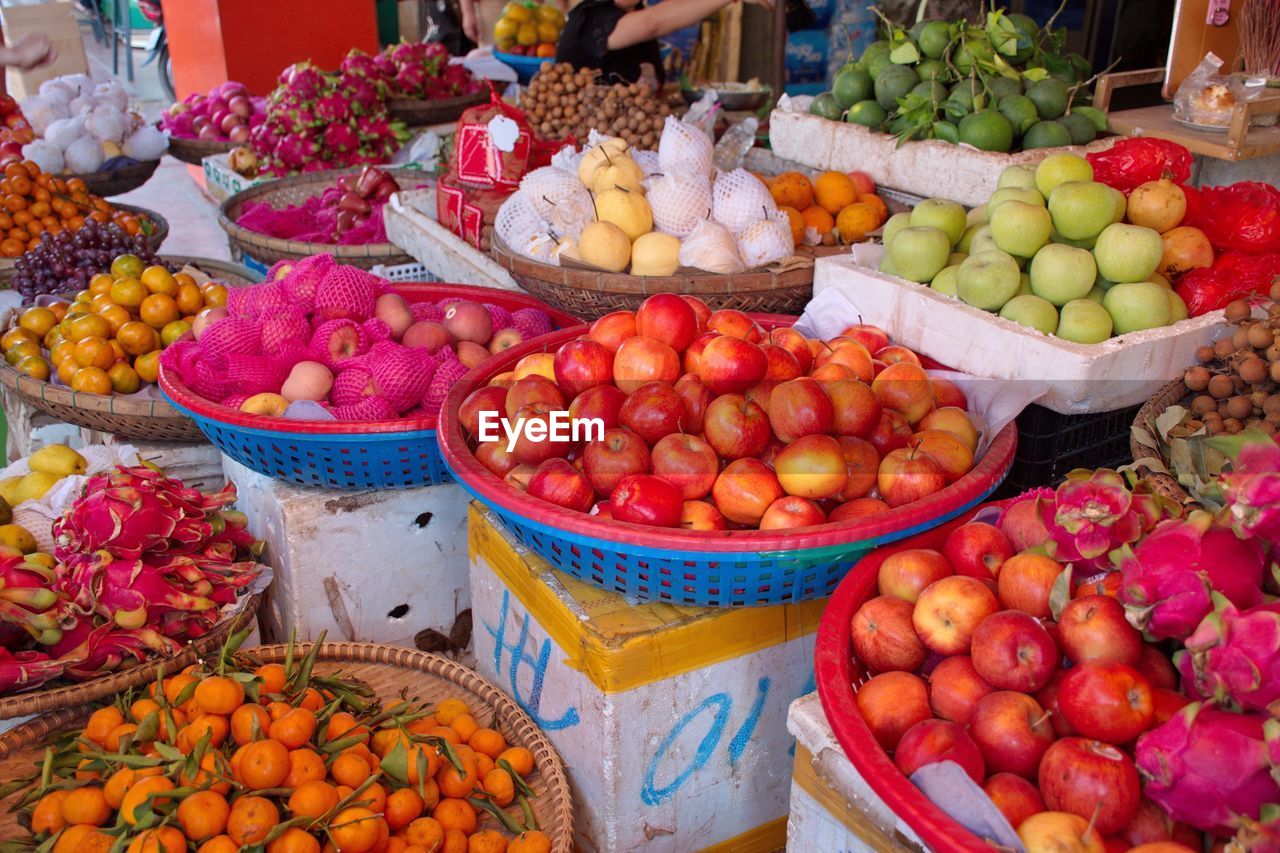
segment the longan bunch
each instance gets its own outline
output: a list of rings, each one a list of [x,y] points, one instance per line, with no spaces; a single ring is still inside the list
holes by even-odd
[[[591,130],[622,138],[638,150],[655,150],[670,106],[649,87],[637,83],[597,84],[598,70],[576,69],[569,63],[545,64],[523,93],[521,104],[534,130],[544,139],[561,139],[571,134],[579,141],[585,141]]]
[[[1247,429],[1258,429],[1268,434],[1280,433],[1280,282],[1272,287],[1265,317],[1255,317],[1252,306],[1244,300],[1235,300],[1224,309],[1227,321],[1236,327],[1232,335],[1198,349],[1196,355],[1200,364],[1189,369],[1184,376],[1184,385],[1194,396],[1190,405],[1192,419],[1181,425],[1187,433],[1194,433],[1203,426],[1210,435],[1235,434]]]
[[[533,128],[543,139],[561,139],[571,134],[578,136],[582,118],[582,92],[593,83],[598,72],[590,69],[575,70],[571,63],[544,63],[541,70],[533,77],[521,98],[521,107],[527,114]]]

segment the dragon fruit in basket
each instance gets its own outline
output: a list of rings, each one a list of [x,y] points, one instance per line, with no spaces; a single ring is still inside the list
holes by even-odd
[[[1222,595],[1214,595],[1215,608],[1184,641],[1185,649],[1175,654],[1174,661],[1182,675],[1184,690],[1235,708],[1280,716],[1280,603],[1261,604],[1241,611]]]

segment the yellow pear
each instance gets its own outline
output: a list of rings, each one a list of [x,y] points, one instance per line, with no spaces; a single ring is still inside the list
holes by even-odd
[[[240,405],[240,411],[253,414],[279,417],[283,415],[289,404],[288,400],[279,394],[271,393],[259,393],[248,398]]]
[[[583,230],[578,243],[578,252],[583,262],[613,272],[621,272],[626,268],[630,260],[631,248],[631,239],[617,224],[605,221],[598,221],[590,224]]]
[[[559,261],[566,259],[577,261],[581,261],[577,242],[571,238],[566,237],[560,240],[554,253],[555,258]]]
[[[38,471],[57,475],[61,477],[84,474],[87,468],[87,460],[76,451],[65,445],[56,444],[42,447],[29,457],[28,463],[32,471]]]
[[[590,180],[595,170],[609,158],[626,154],[629,149],[629,145],[623,138],[611,138],[583,153],[578,165],[578,177],[584,186],[590,186]]]
[[[678,257],[682,242],[674,236],[657,232],[651,232],[638,237],[632,246],[631,259],[631,274],[647,276],[668,276],[674,274],[680,265]]]
[[[38,500],[44,496],[47,491],[61,479],[56,475],[44,472],[34,472],[25,476],[18,485],[14,492],[14,506],[28,500]]]
[[[651,207],[643,195],[625,189],[616,188],[605,190],[594,195],[597,221],[612,223],[622,230],[630,242],[653,230],[653,219]],[[580,250],[583,242],[580,238]]]
[[[23,554],[27,554],[36,551],[38,545],[34,537],[28,530],[17,524],[5,524],[0,526],[0,544],[17,549]]]
[[[645,191],[643,185],[644,173],[630,156],[624,154],[615,156],[598,166],[591,175],[591,180],[587,187],[595,194],[613,188],[621,188],[643,195]]]
[[[22,476],[14,476],[0,480],[0,496],[7,504],[12,505],[16,503],[14,499],[17,489],[23,478]]]

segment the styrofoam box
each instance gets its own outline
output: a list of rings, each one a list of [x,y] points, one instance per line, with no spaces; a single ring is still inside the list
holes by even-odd
[[[979,377],[1044,384],[1044,393],[1036,402],[1061,414],[1076,414],[1111,411],[1141,403],[1195,362],[1194,350],[1227,333],[1220,310],[1169,326],[1116,337],[1096,345],[1077,344],[1042,333],[974,307],[922,285],[877,271],[883,246],[860,243],[852,254],[820,259],[815,266],[814,300],[832,298],[825,292],[834,289],[849,303],[849,315],[884,329],[899,343],[950,367]]]
[[[226,479],[223,469],[221,453],[212,445],[206,442],[181,442],[123,438],[118,436],[86,429],[80,429],[86,444],[100,444],[108,446],[131,445],[136,449],[139,458],[157,466],[163,470],[166,475],[182,481],[187,486],[197,488],[204,492],[213,492],[222,488]]]
[[[553,571],[546,562],[514,542],[493,515],[475,503],[470,523],[472,588],[476,668],[510,694],[547,734],[565,761],[574,794],[576,844],[583,851],[766,853],[784,846],[792,742],[786,730],[786,709],[794,698],[813,689],[813,637],[825,600],[796,605],[719,609],[633,603]]]
[[[510,274],[484,253],[436,222],[436,198],[434,189],[403,191],[394,195],[382,211],[389,240],[420,262],[438,280],[448,283],[462,283],[508,290],[521,290]]]
[[[265,559],[275,573],[261,616],[267,642],[285,641],[295,629],[299,640],[314,640],[324,630],[329,641],[365,641],[413,648],[420,632],[433,631],[445,638],[455,637],[455,623],[465,628],[470,601],[467,579],[467,501],[461,488],[454,484],[381,491],[342,491],[302,487],[265,477],[223,456],[223,469],[238,488],[238,508],[248,515],[250,532],[267,543]]]
[[[228,165],[228,155],[224,153],[204,157],[201,161],[206,183],[206,187],[210,195],[220,203],[229,197],[251,186],[275,179],[270,177],[262,177],[254,179],[247,178],[232,170]]]
[[[875,851],[881,853],[927,850],[918,837],[871,788],[852,765],[832,731],[816,693],[811,693],[792,702],[787,717],[787,729],[796,739],[786,846],[788,853]]]
[[[861,125],[834,121],[811,114],[775,109],[769,119],[771,149],[777,156],[816,169],[842,171],[865,171],[877,184],[924,197],[948,198],[971,207],[984,203],[996,188],[1000,172],[1009,165],[1035,165],[1050,154],[1065,152],[1081,154],[1109,149],[1121,137],[1108,137],[1083,146],[1071,146],[1010,153],[989,152],[940,140],[921,140],[900,144],[894,135],[874,131]]]

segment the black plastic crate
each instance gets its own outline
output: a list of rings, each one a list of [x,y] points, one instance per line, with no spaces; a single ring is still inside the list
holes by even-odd
[[[1066,416],[1033,403],[1017,417],[1018,446],[1009,476],[998,492],[999,497],[1011,497],[1031,488],[1057,485],[1066,473],[1078,468],[1117,468],[1131,463],[1130,437],[1131,427],[1140,405],[1108,412]]]

